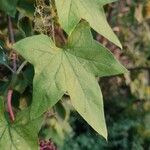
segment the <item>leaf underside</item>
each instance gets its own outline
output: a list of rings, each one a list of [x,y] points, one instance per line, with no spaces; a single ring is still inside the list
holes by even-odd
[[[95,41],[92,36],[88,22],[83,22],[77,25],[77,26],[70,36],[69,36],[67,45],[63,48],[56,47],[52,40],[48,36],[44,35],[38,35],[23,39],[15,44],[14,47],[20,54],[32,64],[34,65],[35,70],[35,74],[33,84],[33,100],[31,108],[31,118],[35,118],[39,116],[43,113],[49,108],[55,105],[67,91],[70,96],[72,104],[79,113],[97,132],[107,138],[107,132],[106,128],[104,115],[102,94],[98,84],[94,76],[106,76],[124,73],[126,70],[114,57],[107,49],[100,44]]]

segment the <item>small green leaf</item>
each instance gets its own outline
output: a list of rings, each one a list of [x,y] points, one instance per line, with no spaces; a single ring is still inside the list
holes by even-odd
[[[57,113],[61,119],[65,120],[66,116],[67,116],[67,112],[66,112],[65,108],[61,102],[59,102],[55,105],[55,109]]]
[[[25,77],[23,73],[16,75],[14,75],[14,79],[15,81],[12,86],[14,87],[12,88],[20,93],[23,93],[28,85],[28,82]]]
[[[34,18],[35,4],[35,0],[20,0],[19,2],[18,0],[17,9],[21,14],[21,15],[25,17],[25,16],[31,18],[29,19],[33,19]]]
[[[56,47],[50,38],[45,35],[39,35],[26,38],[15,44],[14,47],[21,55],[34,65],[35,69],[35,75],[33,85],[33,100],[31,108],[31,117],[35,118],[39,116],[49,108],[58,102],[58,101],[67,91],[71,98],[71,101],[74,107],[85,120],[100,134],[107,138],[107,132],[106,128],[104,115],[102,94],[98,84],[94,76],[96,75],[101,76],[111,75],[123,73],[127,71],[113,56],[109,51],[100,44],[93,40],[89,25],[85,22],[81,22],[76,28],[68,40],[68,44],[66,45],[64,49],[58,48]],[[36,46],[32,44],[36,42]]]
[[[25,37],[32,36],[33,34],[32,23],[30,19],[26,17],[20,16],[18,20],[17,27],[18,25],[18,28],[22,34],[24,38]]]
[[[113,32],[109,25],[108,25],[103,8],[103,4],[104,5],[109,2],[112,2],[112,0],[105,0],[107,1],[101,0],[67,0],[59,1],[61,0],[56,0],[56,5],[59,18],[59,21],[63,29],[68,33],[72,32],[81,19],[84,19],[89,22],[91,27],[96,31],[118,46],[122,48],[121,44],[116,36]]]
[[[18,0],[1,0],[0,3],[0,10],[4,11],[5,12],[9,15],[13,17],[14,17],[16,12],[16,8]]]
[[[0,138],[0,148],[4,150],[38,150],[38,134],[39,128],[36,124],[40,125],[42,120],[38,118],[39,119],[34,120],[29,122],[27,115],[27,113],[29,117],[29,110],[25,111],[17,116],[16,120],[14,123],[10,123],[8,120],[8,114],[4,113],[4,106],[2,100],[2,98],[0,98]]]

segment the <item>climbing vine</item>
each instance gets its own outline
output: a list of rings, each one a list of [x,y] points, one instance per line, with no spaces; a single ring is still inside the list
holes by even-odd
[[[1,41],[0,46],[0,63],[8,74],[3,76],[0,87],[0,146],[2,149],[27,150],[37,150],[41,145],[41,149],[50,145],[51,149],[57,149],[52,141],[59,145],[63,144],[64,135],[72,130],[68,122],[69,113],[71,109],[75,109],[95,131],[107,139],[107,130],[105,121],[103,99],[101,89],[95,77],[109,76],[126,73],[128,72],[106,47],[99,43],[94,38],[93,33],[96,32],[103,36],[118,47],[122,48],[121,44],[108,23],[104,11],[103,6],[114,1],[114,0],[53,0],[22,0],[24,1],[14,0],[11,2],[8,0],[2,0],[0,3],[1,14],[4,14],[2,20],[9,26],[0,36]],[[43,141],[50,138],[49,142]],[[7,38],[2,37],[6,34]]]

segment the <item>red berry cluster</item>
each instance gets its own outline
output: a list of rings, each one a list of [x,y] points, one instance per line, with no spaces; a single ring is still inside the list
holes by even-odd
[[[57,150],[56,146],[55,145],[51,140],[50,138],[48,141],[44,140],[40,140],[40,145],[39,143],[40,147],[40,150]]]

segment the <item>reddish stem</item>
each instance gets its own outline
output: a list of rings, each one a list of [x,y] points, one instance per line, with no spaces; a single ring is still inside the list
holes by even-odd
[[[13,45],[15,42],[13,30],[13,26],[12,23],[11,18],[12,17],[8,16],[8,28],[9,36],[9,40]]]
[[[7,95],[7,103],[8,111],[10,115],[11,120],[14,121],[15,120],[14,113],[13,113],[11,101],[12,101],[13,90],[9,89]],[[12,21],[10,16],[8,16],[8,26],[9,40],[10,43],[13,44],[15,43],[14,35]],[[17,68],[16,59],[16,55],[14,52],[12,60],[13,60],[12,64],[13,62],[13,71],[16,72]]]
[[[7,99],[7,103],[8,111],[10,115],[11,120],[14,121],[15,120],[14,113],[13,113],[11,101],[12,101],[13,90],[8,90]]]

